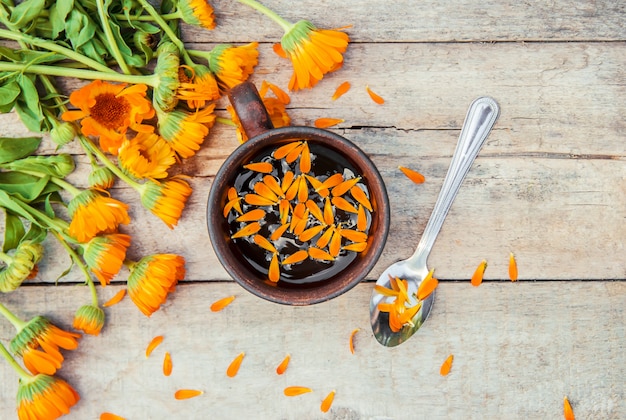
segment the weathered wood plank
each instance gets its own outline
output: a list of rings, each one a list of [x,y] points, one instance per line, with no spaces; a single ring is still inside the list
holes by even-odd
[[[444,283],[439,288],[433,313],[423,328],[405,344],[392,349],[381,347],[372,336],[369,324],[368,303],[372,284],[362,284],[335,300],[309,307],[290,307],[264,302],[230,283],[181,285],[162,310],[147,319],[127,299],[107,310],[109,324],[99,337],[83,337],[78,350],[66,353],[66,362],[59,374],[75,386],[83,398],[68,419],[97,418],[101,412],[110,411],[130,419],[171,417],[195,419],[268,418],[298,419],[417,418],[561,418],[563,395],[571,399],[577,418],[621,419],[625,417],[626,337],[625,282],[488,282],[475,289],[467,283]],[[76,286],[55,287],[26,287],[2,298],[4,303],[25,318],[43,312],[66,328],[85,291]],[[2,372],[0,418],[14,419],[12,399],[16,391],[16,377],[6,364],[0,364]],[[181,387],[205,390],[205,395],[189,401],[174,401],[173,392]],[[239,374],[234,378],[227,378],[224,371],[232,359],[240,352],[247,352]],[[210,313],[209,303],[233,293],[238,298],[221,313]],[[310,386],[315,392],[298,397],[283,397],[282,388],[293,385]],[[331,412],[324,415],[318,410],[321,399],[333,388],[338,392]],[[170,351],[175,369],[169,378],[160,373],[164,351]],[[162,335],[166,338],[149,359],[144,356],[145,347],[154,335]],[[456,356],[450,376],[440,377],[439,366],[450,353]],[[288,352],[293,360],[284,376],[277,376],[273,370]],[[349,353],[348,338],[353,328],[361,328],[355,339],[356,354]],[[14,330],[6,323],[0,323],[0,338],[10,340]],[[103,297],[112,296],[119,288],[112,285],[103,291]]]

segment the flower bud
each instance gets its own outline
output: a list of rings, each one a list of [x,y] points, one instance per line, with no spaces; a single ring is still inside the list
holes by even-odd
[[[77,131],[74,123],[68,122],[64,122],[55,125],[50,131],[51,138],[57,146],[62,146],[72,141],[77,135]]]
[[[102,190],[107,190],[112,187],[115,181],[115,177],[111,170],[106,167],[101,166],[94,168],[88,177],[88,182],[90,187]]]
[[[105,322],[105,314],[103,310],[97,306],[91,305],[82,305],[76,312],[74,317],[73,326],[75,329],[80,330],[87,334],[94,335],[98,335],[103,327]]]

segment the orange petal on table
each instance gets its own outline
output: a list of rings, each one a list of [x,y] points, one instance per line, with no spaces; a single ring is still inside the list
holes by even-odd
[[[247,222],[258,221],[264,218],[267,212],[262,209],[254,209],[243,214],[236,218],[236,221],[241,222]]]
[[[353,354],[355,353],[354,344],[354,338],[357,332],[360,331],[360,328],[356,328],[351,332],[349,340],[349,348],[351,353]]]
[[[180,400],[188,399],[196,397],[202,395],[204,392],[200,390],[186,389],[181,389],[176,391],[174,395],[175,399]]]
[[[287,171],[283,176],[283,178],[281,182],[281,190],[285,193],[291,185],[294,179],[294,173],[291,171]]]
[[[357,210],[357,222],[356,224],[357,230],[361,231],[365,231],[367,228],[368,223],[367,217],[364,206],[360,203],[359,206]]]
[[[334,101],[335,100],[342,96],[350,90],[351,84],[347,81],[345,81],[337,87],[331,99]]]
[[[301,173],[305,174],[309,172],[311,168],[311,156],[310,151],[308,145],[308,143],[305,143],[301,155],[299,164]]]
[[[373,211],[371,203],[368,198],[365,192],[359,186],[355,185],[350,190],[350,192],[353,198],[371,212]]]
[[[275,201],[271,200],[267,198],[256,194],[250,193],[249,193],[245,195],[244,200],[247,204],[258,206],[271,206],[275,204]]]
[[[321,411],[325,413],[329,411],[332,405],[336,391],[334,390],[327,395],[321,403],[320,408]]]
[[[105,412],[100,415],[99,420],[125,420],[125,418],[112,413],[106,412]]]
[[[284,196],[284,192],[283,192],[279,183],[275,177],[271,175],[265,175],[263,178],[263,183],[274,192],[277,196],[282,197]]]
[[[341,196],[345,194],[347,192],[360,181],[361,177],[356,177],[344,181],[332,188],[331,193],[334,196]]]
[[[333,261],[334,257],[332,255],[325,251],[321,249],[313,247],[308,248],[308,253],[311,258],[326,261]]]
[[[235,297],[236,296],[232,295],[218,300],[211,304],[210,309],[213,312],[218,312],[222,310],[227,306],[234,301]]]
[[[289,223],[285,223],[279,227],[270,235],[270,239],[274,241],[278,240],[286,231],[289,227],[290,225]]]
[[[314,126],[318,128],[328,128],[336,125],[341,123],[345,121],[344,119],[328,118],[319,118],[314,121]]]
[[[260,230],[261,226],[258,222],[253,222],[246,225],[241,229],[230,237],[233,239],[235,239],[255,234]]]
[[[329,254],[333,257],[337,257],[339,254],[341,250],[341,245],[342,237],[339,231],[335,230],[331,238],[329,245]]]
[[[330,199],[326,198],[323,211],[324,221],[325,224],[329,225],[333,224],[334,220],[334,212],[331,203]]]
[[[315,245],[319,248],[323,248],[327,246],[330,241],[332,237],[334,232],[334,228],[330,226],[324,233],[321,237],[317,240]]]
[[[368,87],[370,86],[366,86],[366,90],[369,95],[374,102],[380,105],[384,104],[385,100],[380,96],[374,92]]]
[[[347,229],[340,229],[341,236],[342,236],[349,240],[353,242],[366,242],[368,237],[368,235],[363,232]]]
[[[262,182],[256,182],[253,188],[256,193],[260,196],[269,200],[274,203],[278,202],[279,198],[278,197],[272,190],[272,189]]]
[[[397,167],[403,172],[405,176],[415,183],[418,184],[425,182],[425,177],[420,173],[414,170],[401,166]]]
[[[575,420],[574,412],[568,399],[565,395],[563,402],[563,406],[564,419],[567,420]]]
[[[155,336],[148,345],[145,352],[146,358],[150,356],[154,349],[163,342],[164,337],[161,335],[157,336]]]
[[[163,373],[166,377],[171,375],[173,366],[171,356],[169,352],[165,352],[162,370],[163,368]]]
[[[451,369],[454,356],[452,354],[445,360],[440,369],[440,373],[443,377],[444,376],[448,375]]]
[[[318,206],[315,202],[311,200],[307,200],[306,204],[305,202],[306,207],[315,218],[321,222],[324,223],[324,217],[322,212]]]
[[[273,153],[273,157],[276,159],[282,159],[286,157],[291,151],[300,145],[301,145],[301,142],[295,141],[288,143],[277,148]]]
[[[285,52],[282,47],[281,43],[277,43],[273,44],[272,48],[275,54],[282,58],[288,58],[287,54]]]
[[[330,189],[338,185],[342,182],[344,181],[343,175],[341,173],[337,173],[329,177],[322,182],[322,188]]]
[[[367,243],[365,242],[359,242],[350,244],[344,246],[343,249],[347,251],[359,252],[363,252],[367,247]]]
[[[257,234],[253,237],[253,241],[260,247],[272,253],[276,253],[277,251],[273,244],[267,239],[264,236]]]
[[[126,293],[126,289],[121,289],[121,290],[117,292],[114,296],[102,305],[104,307],[109,307],[114,305],[118,303],[125,297]]]
[[[287,354],[285,357],[277,367],[276,369],[276,373],[279,375],[282,375],[286,370],[290,361],[290,354]]]
[[[471,283],[472,285],[477,287],[478,286],[482,283],[485,270],[487,266],[487,261],[483,260],[476,269],[471,279]]]
[[[255,172],[266,173],[270,173],[272,172],[274,168],[272,164],[268,162],[252,162],[254,163],[247,164],[243,166],[244,168]]]
[[[352,205],[352,204],[342,197],[338,196],[332,198],[331,203],[337,208],[349,213],[357,214],[358,212],[357,208]]]
[[[303,231],[303,232],[298,235],[298,239],[303,242],[307,242],[317,235],[323,230],[325,226],[321,225],[317,225]]]
[[[427,276],[423,279],[418,288],[417,294],[418,300],[424,300],[437,288],[438,284],[438,280],[433,277],[434,270],[430,270]]]
[[[511,251],[509,261],[509,274],[510,280],[514,282],[517,281],[518,277],[518,272],[516,260],[514,255]]]
[[[232,377],[236,376],[239,370],[245,355],[245,352],[243,352],[238,355],[235,358],[230,364],[227,369],[226,373],[228,377]]]
[[[299,142],[299,143],[294,149],[290,150],[288,154],[285,157],[285,161],[288,163],[293,163],[298,157],[301,153],[304,147],[305,143],[303,142]]]
[[[289,386],[284,389],[284,395],[287,396],[294,396],[303,395],[301,394],[312,392],[312,389],[307,387],[299,386]]]
[[[286,257],[281,263],[282,265],[293,264],[300,262],[308,258],[308,252],[305,250],[300,250]]]
[[[277,252],[272,257],[269,268],[268,273],[268,278],[271,282],[275,283],[279,281],[280,277],[280,271]]]

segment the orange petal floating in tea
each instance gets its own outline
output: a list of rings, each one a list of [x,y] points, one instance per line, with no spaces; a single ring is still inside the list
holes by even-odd
[[[273,152],[273,156],[274,158],[279,160],[284,158],[293,150],[297,147],[301,145],[301,142],[291,142],[279,147]]]
[[[306,228],[308,224],[308,209],[307,211],[303,217],[296,225],[293,230],[293,232],[296,236],[300,236],[304,231]]]
[[[162,369],[163,369],[163,373],[166,377],[171,375],[173,366],[171,356],[169,352],[165,352]]]
[[[273,241],[277,241],[286,232],[289,227],[289,223],[285,223],[279,227],[270,235],[270,239]]]
[[[485,270],[487,266],[487,261],[483,260],[476,269],[471,279],[471,283],[472,285],[477,287],[478,286],[482,283]]]
[[[328,244],[330,241],[332,237],[334,232],[334,228],[333,227],[329,227],[322,235],[317,241],[315,245],[319,248],[325,248]]]
[[[397,167],[404,173],[404,175],[412,181],[417,184],[421,184],[425,181],[425,177],[420,173],[414,170],[401,166]]]
[[[253,241],[260,247],[272,253],[276,253],[277,251],[273,244],[267,239],[261,235],[257,234],[253,237]]]
[[[330,240],[329,247],[329,254],[333,257],[337,257],[339,254],[341,250],[342,237],[338,230],[335,230]]]
[[[351,353],[353,354],[355,353],[354,342],[355,335],[360,331],[360,328],[356,328],[351,332],[349,340],[349,348]]]
[[[299,164],[301,173],[305,174],[309,172],[311,169],[311,158],[310,151],[308,145],[308,143],[305,143],[301,153],[300,161]]]
[[[299,143],[294,149],[290,150],[288,154],[285,157],[285,161],[288,163],[293,163],[300,155],[304,147],[304,142],[299,142]]]
[[[312,389],[307,387],[299,386],[289,386],[284,389],[284,395],[287,396],[296,396],[311,392],[312,392]]]
[[[334,101],[346,93],[350,90],[351,84],[347,81],[339,85],[335,91],[331,99]]]
[[[284,192],[283,192],[279,183],[274,176],[270,175],[265,175],[263,178],[263,183],[269,188],[279,197],[283,198],[284,196]]]
[[[368,223],[367,216],[365,212],[365,207],[361,204],[359,204],[359,206],[357,210],[357,222],[356,224],[357,230],[361,231],[365,231],[367,228]]]
[[[258,221],[262,219],[266,216],[266,212],[262,209],[254,209],[243,214],[236,218],[236,221],[241,222],[247,222]]]
[[[235,297],[236,296],[232,295],[218,300],[211,304],[210,309],[213,312],[218,312],[222,310],[234,301]]]
[[[440,369],[440,375],[444,376],[448,375],[451,369],[453,361],[453,355],[451,354],[443,363]]]
[[[355,185],[350,190],[350,192],[352,196],[356,201],[362,205],[368,210],[371,212],[373,211],[371,203],[368,198],[365,192],[359,186]]]
[[[566,420],[575,420],[575,418],[573,410],[567,396],[565,396],[563,402],[564,408],[563,406],[564,418]]]
[[[311,258],[324,261],[333,261],[334,257],[332,255],[325,251],[321,249],[313,247],[308,248],[308,253]]]
[[[269,200],[273,203],[275,203],[279,201],[278,197],[266,184],[261,182],[256,182],[258,183],[255,183],[253,188],[256,193],[260,196]]]
[[[163,341],[164,337],[161,335],[157,336],[155,336],[148,345],[146,349],[145,354],[146,358],[148,358],[156,347],[160,345]]]
[[[275,283],[279,281],[280,277],[280,271],[277,252],[272,257],[269,268],[268,273],[268,278],[271,282]]]
[[[513,253],[510,253],[509,262],[509,274],[510,280],[514,282],[517,281],[518,277],[518,272],[517,265],[515,257]]]
[[[291,171],[287,171],[283,176],[283,178],[281,182],[281,189],[285,194],[287,190],[288,190],[292,183],[294,179],[294,173]]]
[[[308,199],[308,189],[306,181],[304,177],[300,175],[298,183],[298,201],[302,203],[305,203]]]
[[[423,279],[418,288],[417,295],[418,300],[423,300],[427,298],[438,286],[438,280],[433,277],[434,270],[430,270],[427,276]]]
[[[226,373],[228,377],[232,377],[231,378],[236,376],[239,370],[243,360],[245,356],[245,352],[243,352],[238,355],[235,358],[230,364],[227,369]]]
[[[347,192],[360,181],[361,177],[358,177],[354,178],[343,181],[334,187],[332,188],[331,193],[333,196],[341,196],[345,194]]]
[[[285,198],[290,201],[294,199],[298,194],[300,187],[300,181],[302,180],[301,176],[297,176],[291,184],[285,193]]]
[[[276,373],[279,375],[282,375],[286,370],[289,364],[290,360],[290,354],[287,354],[285,357],[277,367],[276,369]]]
[[[320,408],[321,411],[325,413],[329,411],[332,405],[336,391],[334,390],[327,395],[321,403]]]
[[[343,175],[340,173],[336,173],[326,179],[322,182],[322,188],[329,189],[333,188],[338,185],[342,183],[344,180]]]
[[[345,121],[344,119],[328,118],[317,118],[314,123],[315,127],[320,128],[328,128],[336,125],[341,123]]]
[[[268,162],[254,162],[244,165],[243,167],[251,171],[263,173],[270,173],[272,172],[274,168],[272,164]]]
[[[343,249],[347,251],[360,252],[364,251],[367,247],[367,243],[365,242],[357,242],[359,243],[354,243],[343,246]]]
[[[340,229],[340,235],[353,242],[366,242],[368,237],[366,233],[348,229]]]
[[[125,418],[112,413],[106,412],[104,413],[102,413],[99,418],[101,420],[125,420]]]
[[[308,252],[305,250],[300,250],[286,257],[281,263],[282,265],[293,264],[298,263],[305,260],[308,256]]]
[[[230,187],[227,192],[227,196],[229,201],[230,201],[234,200],[238,198],[238,193],[236,189],[234,187]]]
[[[287,223],[291,206],[288,200],[284,199],[279,202],[279,215],[281,223],[282,224],[283,224]]]
[[[261,228],[261,226],[259,222],[253,222],[249,224],[248,224],[231,236],[232,239],[235,239],[256,234]]]
[[[334,220],[334,212],[331,203],[330,199],[326,198],[325,201],[323,213],[324,217],[324,223],[328,225],[329,225],[333,224]]]
[[[380,105],[384,104],[384,102],[385,102],[383,98],[374,92],[368,87],[370,86],[366,86],[366,90],[372,100],[376,103]]]
[[[227,217],[230,212],[233,208],[239,213],[241,213],[241,209],[240,202],[241,198],[237,198],[235,199],[230,201],[225,204],[223,211],[223,217]]]
[[[321,225],[317,225],[304,230],[300,235],[299,233],[298,239],[303,242],[307,242],[309,241],[317,235],[323,230],[325,226]]]
[[[349,213],[357,214],[358,212],[357,208],[355,208],[352,204],[342,197],[338,196],[332,198],[331,203],[337,208],[341,210],[345,211]]]
[[[248,204],[256,206],[271,206],[275,204],[275,201],[269,199],[261,196],[257,194],[249,193],[244,196],[244,201]]]
[[[174,395],[175,399],[180,400],[188,399],[196,397],[202,395],[204,392],[200,390],[186,389],[180,389],[182,390],[177,390]]]
[[[118,303],[125,297],[126,293],[126,289],[122,289],[116,293],[113,297],[102,305],[104,307],[109,307],[114,305]]]
[[[318,206],[315,202],[311,200],[307,200],[306,204],[305,202],[306,207],[315,218],[321,222],[324,223],[324,217],[322,212]]]

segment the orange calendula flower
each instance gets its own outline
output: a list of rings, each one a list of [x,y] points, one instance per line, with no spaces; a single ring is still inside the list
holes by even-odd
[[[15,249],[5,253],[0,251],[0,292],[7,293],[15,290],[20,287],[23,281],[31,277],[33,273],[37,273],[37,264],[43,256],[44,248],[41,244],[30,240],[24,240],[19,243]]]
[[[17,398],[17,411],[19,420],[34,419],[55,419],[69,413],[71,408],[80,400],[80,396],[67,382],[55,377],[43,374],[39,374],[31,378],[20,379],[18,387]]]
[[[132,140],[125,140],[119,150],[118,159],[121,168],[126,172],[136,178],[147,178],[162,179],[168,176],[167,170],[176,163],[175,154],[169,143],[154,133],[138,133]]]
[[[101,306],[105,307],[109,307],[117,304],[122,301],[126,294],[126,290],[125,289],[121,289],[110,299]]]
[[[187,112],[179,109],[169,112],[158,112],[158,126],[161,137],[168,142],[172,149],[183,158],[187,158],[192,156],[199,150],[215,121],[214,108],[214,103],[202,109],[192,112]]]
[[[281,39],[281,48],[293,64],[294,72],[288,86],[290,90],[298,90],[315,86],[320,79],[326,74],[341,68],[343,61],[343,54],[346,50],[350,39],[347,34],[338,30],[317,29],[310,21],[302,20],[292,25]]]
[[[226,372],[227,376],[232,377],[236,376],[239,370],[243,360],[245,356],[245,352],[243,352],[238,355],[235,358],[230,364],[228,367]]]
[[[122,266],[126,257],[126,253],[131,241],[131,237],[129,235],[117,233],[96,236],[90,240],[84,248],[83,255],[85,261],[90,270],[96,275],[102,286],[108,285],[113,277],[118,273]]]
[[[209,68],[215,76],[222,91],[225,91],[242,82],[246,81],[253,72],[255,67],[258,63],[258,42],[253,42],[240,46],[234,46],[230,44],[220,44],[214,47],[210,52],[208,56],[208,60]]]
[[[69,228],[69,234],[74,238],[80,242],[87,242],[102,232],[116,230],[120,224],[127,224],[131,221],[128,212],[128,205],[122,202],[91,189],[87,189],[76,196],[69,202],[68,209],[69,214],[72,219]]]
[[[73,328],[80,330],[87,334],[94,335],[99,335],[99,334],[103,327],[105,322],[105,314],[103,310],[97,306],[93,305],[83,305],[75,313],[73,324]]]
[[[211,30],[215,28],[214,10],[207,0],[180,0],[176,3],[182,20],[188,24],[202,27]]]
[[[514,255],[511,251],[509,258],[509,277],[512,282],[514,282],[518,280],[518,274],[517,263]]]
[[[282,375],[286,370],[289,364],[290,360],[290,354],[287,354],[285,357],[277,367],[276,369],[276,373],[279,375]]]
[[[179,79],[180,83],[177,92],[178,99],[186,100],[189,107],[193,109],[203,108],[208,101],[216,100],[220,98],[220,93],[216,79],[208,67],[201,65],[196,65],[192,67],[184,66],[179,67]],[[188,76],[187,72],[191,73]]]
[[[23,357],[25,366],[33,373],[43,373],[52,375],[60,368],[64,358],[59,349],[72,350],[77,348],[80,334],[69,332],[61,329],[54,325],[46,318],[41,316],[37,316],[22,326],[19,331],[10,343],[10,348],[14,353]]]
[[[153,338],[147,347],[145,353],[147,359],[158,345],[159,346],[162,342],[163,342],[164,338],[162,335],[160,335]]]
[[[232,295],[218,300],[211,304],[210,309],[213,312],[218,312],[222,310],[234,301],[235,297],[236,296]]]
[[[196,397],[202,395],[204,392],[200,390],[184,389],[180,389],[182,390],[177,390],[174,395],[175,399],[180,400],[182,400]]]
[[[129,296],[142,313],[149,317],[164,303],[169,293],[173,292],[178,281],[184,279],[185,273],[185,261],[183,257],[173,254],[156,254],[142,258],[139,262],[131,263],[131,272],[129,276],[127,284]]]
[[[67,111],[61,115],[64,121],[72,121],[81,120],[81,130],[84,135],[98,136],[100,140],[100,145],[103,150],[115,155],[122,143],[129,128],[139,132],[152,132],[152,127],[141,124],[143,120],[153,118],[154,110],[146,96],[147,86],[143,84],[128,86],[124,84],[114,84],[96,80],[74,92],[70,96],[70,103],[80,109]]]
[[[453,361],[454,356],[452,354],[448,356],[448,357],[443,363],[440,369],[440,374],[443,376],[447,376],[449,373],[451,369]]]
[[[191,194],[192,190],[189,184],[181,178],[177,177],[160,183],[152,181],[149,181],[142,185],[141,196],[142,204],[165,223],[171,229],[177,225],[188,198]]]
[[[287,396],[296,396],[311,392],[313,391],[312,389],[308,387],[298,386],[289,386],[284,389],[284,395]]]

